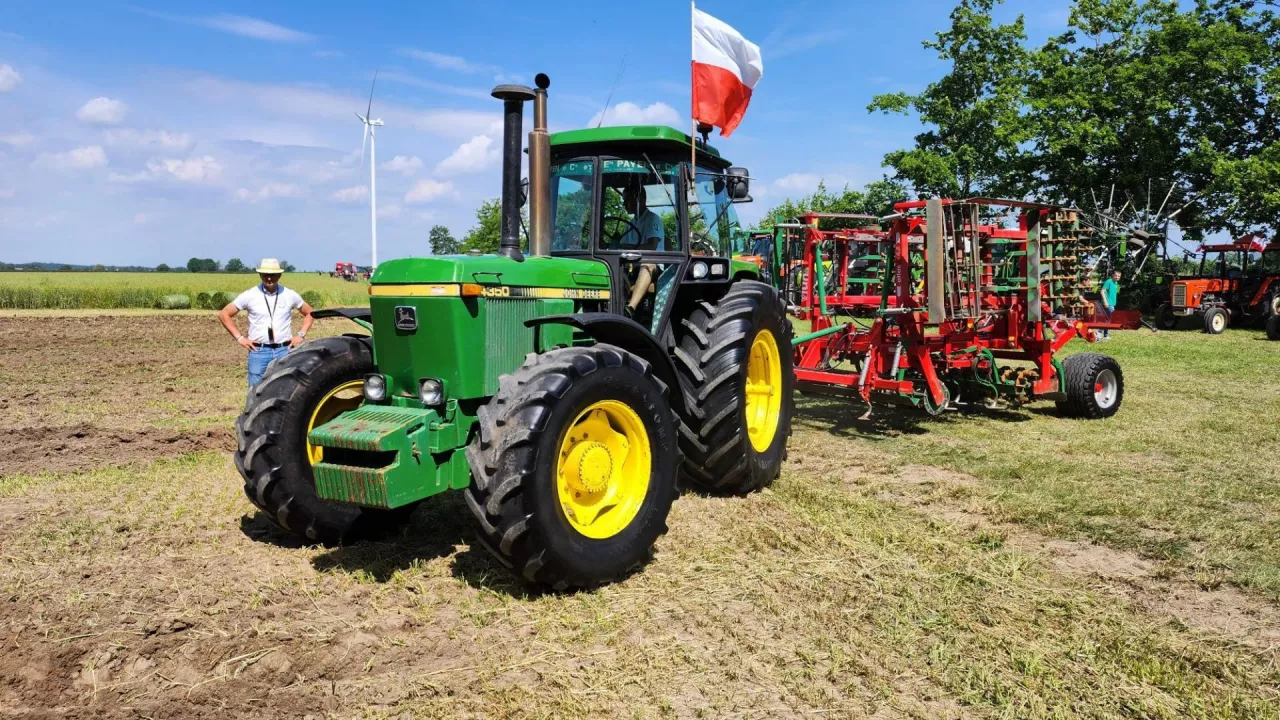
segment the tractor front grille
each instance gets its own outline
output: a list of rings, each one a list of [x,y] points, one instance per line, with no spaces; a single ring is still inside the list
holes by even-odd
[[[539,301],[535,299],[491,298],[486,300],[487,306],[486,346],[483,351],[487,368],[485,388],[486,394],[495,394],[498,389],[498,376],[509,373],[520,367],[526,355],[533,350],[533,330],[525,326],[525,322],[539,316]]]
[[[1172,289],[1172,305],[1179,308],[1186,307],[1187,286],[1184,284],[1175,284]]]

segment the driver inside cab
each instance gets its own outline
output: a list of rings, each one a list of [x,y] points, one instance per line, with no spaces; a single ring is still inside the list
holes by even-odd
[[[656,213],[646,207],[646,193],[642,182],[637,178],[627,184],[623,193],[624,205],[627,212],[632,214],[631,226],[622,237],[620,242],[621,248],[648,251],[657,250],[665,241],[663,219]],[[632,316],[652,284],[656,269],[656,265],[647,263],[641,265],[632,289],[631,295],[625,310],[627,317]]]

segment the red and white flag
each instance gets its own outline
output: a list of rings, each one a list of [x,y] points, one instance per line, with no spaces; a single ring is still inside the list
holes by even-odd
[[[729,136],[740,123],[749,103],[753,89],[763,75],[762,57],[758,46],[748,41],[732,27],[712,16],[693,8],[692,95],[693,119],[698,122],[719,127],[723,136]]]
[[[1250,250],[1258,252],[1264,252],[1269,244],[1266,237],[1259,233],[1255,233],[1250,236]]]

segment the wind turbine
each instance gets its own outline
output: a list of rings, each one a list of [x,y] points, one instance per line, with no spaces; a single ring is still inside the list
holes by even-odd
[[[362,140],[361,165],[363,165],[365,144],[368,143],[370,154],[370,172],[371,176],[370,193],[371,207],[372,267],[377,268],[377,233],[376,200],[376,127],[383,126],[383,121],[379,119],[371,119],[371,107],[374,90],[376,83],[377,71],[375,71],[366,112],[362,117],[357,111],[356,115],[364,126],[364,136]]]

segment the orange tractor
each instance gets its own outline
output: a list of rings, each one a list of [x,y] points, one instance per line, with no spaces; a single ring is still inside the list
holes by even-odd
[[[1169,300],[1158,307],[1156,313],[1157,326],[1168,331],[1176,327],[1180,318],[1194,315],[1200,318],[1205,332],[1219,335],[1230,325],[1252,324],[1265,325],[1270,339],[1280,339],[1280,320],[1275,319],[1280,313],[1280,243],[1267,241],[1257,233],[1229,243],[1202,246],[1200,271],[1194,276],[1172,281]]]

